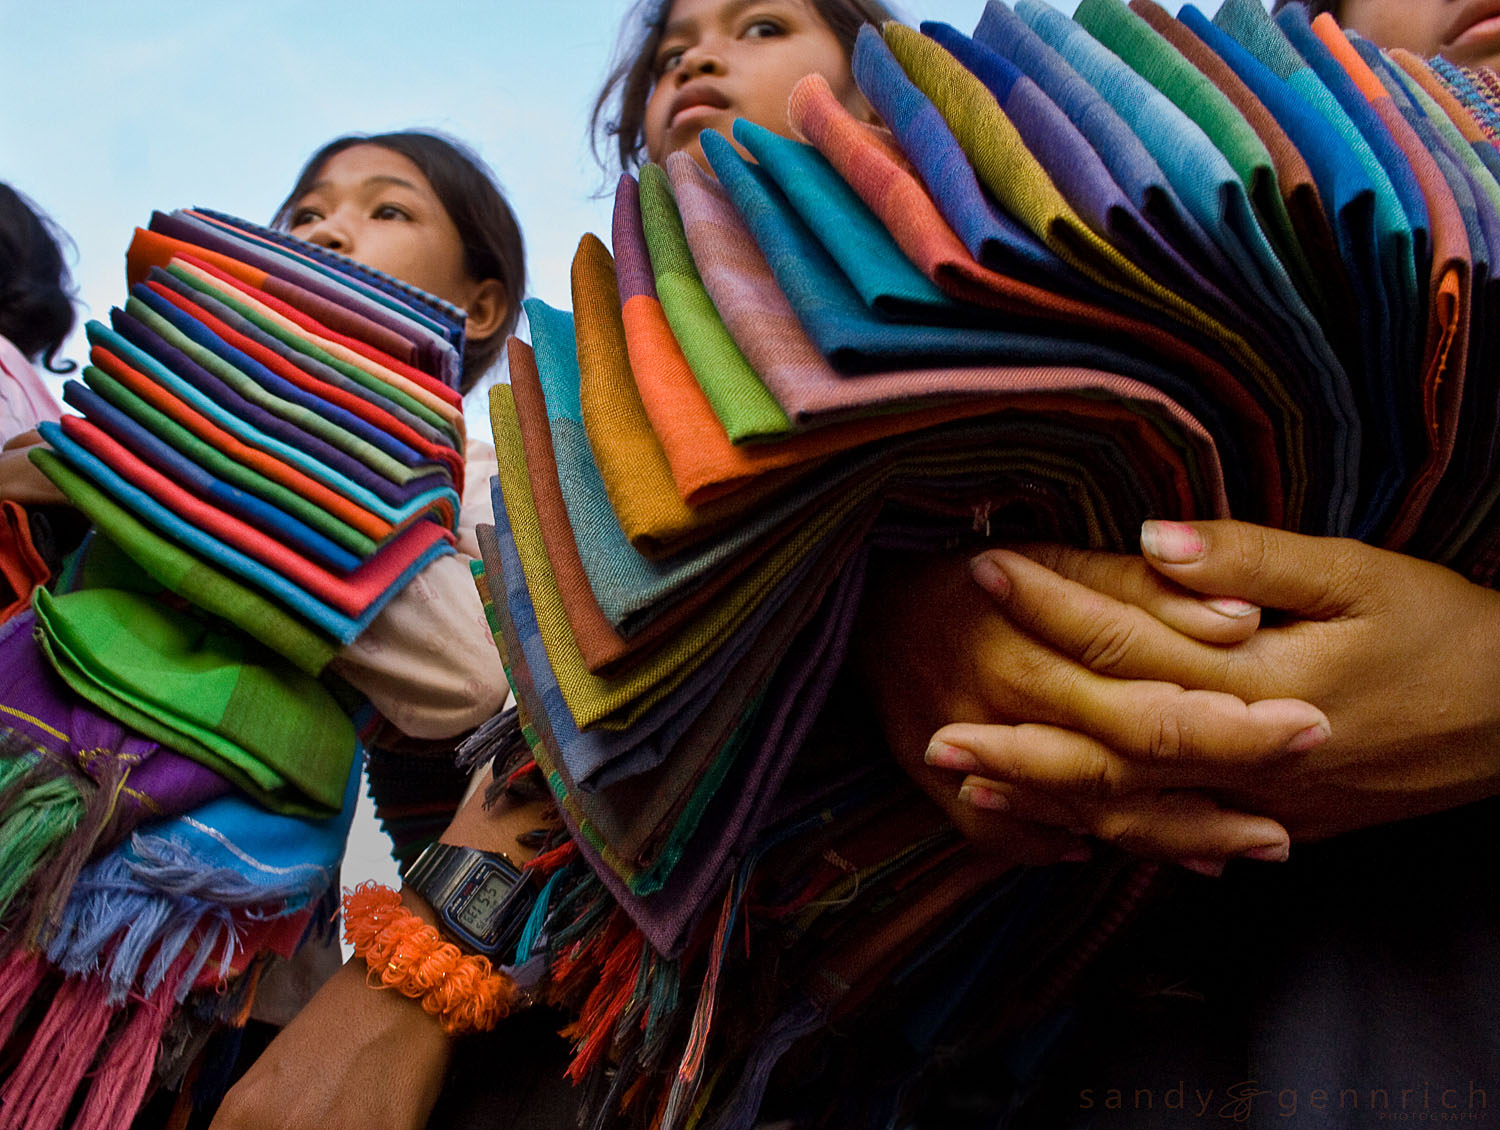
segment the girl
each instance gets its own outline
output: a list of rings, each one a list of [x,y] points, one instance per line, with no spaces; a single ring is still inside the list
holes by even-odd
[[[338,137],[311,157],[275,217],[275,226],[423,289],[468,313],[461,389],[467,393],[492,366],[518,318],[525,285],[523,244],[516,219],[479,158],[451,139],[420,131]],[[507,687],[467,563],[478,552],[473,526],[490,518],[488,490],[496,459],[491,445],[471,438],[466,446],[466,474],[458,556],[442,557],[422,572],[333,663],[334,670],[367,695],[384,717],[406,736],[452,744],[454,739],[500,709]],[[446,1036],[412,1001],[366,988],[363,961],[337,971],[227,1100],[213,1125],[309,1124],[297,1116],[288,1123],[259,1121],[281,1117],[287,1095],[280,1092],[262,1106],[264,1080],[277,1078],[287,1055],[304,1060],[303,1033],[316,1033],[311,1044],[322,1055],[345,1048],[344,1037],[364,1038],[399,1052],[400,1063],[387,1069],[357,1045],[344,1060],[334,1055],[326,1070],[368,1068],[357,1089],[372,1106],[348,1125],[401,1125],[400,1104],[431,1105],[426,1089],[402,1085],[420,1062],[426,1026],[440,1039],[432,1047],[445,1052]],[[444,839],[521,852],[513,837],[535,825],[535,811],[524,812],[514,826],[488,817],[477,803],[457,816]],[[409,1020],[408,1005],[420,1022],[411,1035],[385,1045],[392,1023]],[[340,1017],[332,1034],[318,1028],[319,1016]],[[265,1018],[285,1023],[291,1009]]]
[[[638,167],[643,153],[656,163],[682,148],[707,168],[697,136],[704,129],[715,128],[727,136],[733,119],[743,117],[786,137],[791,135],[786,109],[791,90],[807,73],[822,73],[842,102],[856,114],[871,115],[853,80],[849,61],[859,29],[867,22],[878,25],[893,16],[879,0],[771,0],[757,4],[727,4],[711,0],[645,0],[626,19],[642,29],[635,42],[628,44],[596,100],[591,122],[596,148],[601,136],[613,137],[621,169]]]
[[[310,158],[274,219],[277,227],[369,265],[457,305],[468,313],[461,391],[468,392],[493,365],[518,319],[525,282],[523,242],[516,219],[479,158],[451,139],[418,131],[366,136],[351,135],[331,141]],[[463,555],[478,556],[473,526],[489,519],[488,483],[494,467],[494,449],[481,439],[469,438],[458,550],[461,558],[443,558],[426,571],[336,660],[335,669],[370,698],[382,715],[408,737],[432,740],[452,738],[472,728],[500,707],[506,687]]]
[[[847,62],[858,29],[864,21],[887,19],[885,8],[868,0],[766,0],[762,3],[654,0],[644,21],[632,13],[625,26],[643,26],[641,41],[629,47],[595,106],[596,124],[618,92],[620,106],[607,131],[617,138],[622,162],[635,163],[644,149],[657,159],[676,148],[696,147],[697,130],[744,115],[784,134],[789,132],[785,109],[792,86],[806,74],[819,71],[863,111]],[[363,968],[350,964],[332,979],[228,1096],[213,1124],[213,1130],[294,1125],[413,1128],[426,1124],[454,1052],[453,1042],[413,1001],[366,988]],[[561,1081],[566,1049],[534,1016],[505,1021],[491,1037],[470,1039],[468,1051],[489,1077],[462,1101],[442,1109],[441,1124],[524,1125],[572,1124],[577,1099]],[[515,852],[514,834],[536,822],[502,803],[492,810],[467,805],[443,840]],[[312,206],[299,233],[315,238],[322,215]]]
[[[39,362],[52,373],[71,372],[72,363],[55,360],[75,321],[71,279],[62,253],[43,216],[9,185],[0,182],[0,444],[22,437],[15,450],[0,456],[0,497],[23,503],[57,502],[57,495],[28,462],[21,447],[34,440],[28,434],[41,422],[58,419],[59,407],[32,365]]]

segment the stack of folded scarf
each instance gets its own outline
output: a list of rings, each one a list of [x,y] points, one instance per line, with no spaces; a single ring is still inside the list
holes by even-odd
[[[560,805],[572,842],[542,866],[551,875],[521,954],[548,953],[556,998],[579,1005],[577,1076],[595,1078],[600,1118],[623,1106],[644,1125],[748,1126],[773,1092],[842,1124],[835,1045],[867,1067],[884,1043],[879,1087],[861,1086],[876,1121],[925,1092],[913,1074],[944,1061],[932,1052],[978,1028],[1008,1044],[1018,1089],[1056,994],[1141,898],[1149,872],[1118,860],[992,877],[896,778],[841,674],[871,552],[945,550],[1011,537],[1125,551],[1143,518],[1232,516],[1316,534],[1353,536],[1448,564],[1487,584],[1500,566],[1495,375],[1500,219],[1494,78],[1379,50],[1294,7],[1273,19],[1256,0],[1226,0],[1212,22],[1190,6],[1175,19],[1150,0],[1084,0],[1073,20],[1037,0],[988,5],[972,37],[945,26],[864,28],[853,58],[854,77],[883,125],[855,121],[817,76],[803,81],[789,105],[801,142],[746,124],[701,138],[712,178],[682,153],[619,184],[610,250],[586,235],[573,264],[572,314],[531,302],[532,348],[512,345],[511,384],[491,396],[499,464],[493,534],[482,541],[489,607],[520,707],[482,733],[509,773],[533,757]]]
[[[180,1083],[218,1025],[244,1023],[260,972],[330,917],[331,894],[363,768],[359,735],[373,713],[324,667],[429,560],[452,549],[463,469],[463,422],[457,384],[462,344],[462,312],[338,256],[229,217],[194,210],[155,217],[129,249],[130,300],[104,324],[89,325],[90,364],[64,394],[77,413],[40,428],[48,444],[31,458],[93,525],[58,582],[0,628],[0,1127],[128,1127],[153,1082]]]

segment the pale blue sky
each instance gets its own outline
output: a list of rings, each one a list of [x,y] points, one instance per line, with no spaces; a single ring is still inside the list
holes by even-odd
[[[0,87],[0,176],[34,199],[73,237],[77,250],[75,273],[86,316],[101,317],[124,297],[123,256],[133,227],[146,222],[152,210],[201,204],[259,221],[267,220],[309,153],[339,133],[413,127],[438,128],[469,141],[494,168],[523,224],[533,295],[567,306],[567,267],[578,238],[586,231],[607,232],[608,204],[595,196],[604,180],[586,145],[586,117],[627,6],[625,0],[427,0],[420,4],[382,0],[267,0],[252,4],[175,0],[0,0],[0,40],[6,44]],[[905,18],[943,20],[967,30],[978,20],[983,0],[897,0]],[[77,336],[69,355],[83,356]]]

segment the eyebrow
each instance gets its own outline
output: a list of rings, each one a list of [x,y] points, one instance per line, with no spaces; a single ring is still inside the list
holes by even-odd
[[[697,26],[699,21],[695,16],[669,22],[663,28],[660,38],[663,42],[675,36],[685,34]],[[774,3],[774,0],[735,0],[717,17],[732,20],[746,9],[763,4]]]

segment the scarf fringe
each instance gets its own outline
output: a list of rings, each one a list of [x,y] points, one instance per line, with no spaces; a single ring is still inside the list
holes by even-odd
[[[188,965],[180,960],[154,993],[135,1003],[127,1021],[111,1039],[72,1130],[128,1130],[150,1086],[153,1070],[173,1006],[182,986],[191,984]]]
[[[218,948],[221,962],[232,958],[238,943],[230,909],[201,899],[160,893],[143,885],[123,858],[112,855],[85,870],[62,917],[58,932],[47,951],[48,959],[70,976],[103,970],[110,985],[110,1000],[119,1005],[130,991],[152,993],[179,955],[194,947],[193,978]],[[142,967],[149,957],[151,962],[142,975]]]
[[[787,1052],[797,1041],[814,1032],[826,1022],[826,1014],[810,1001],[804,1001],[801,1005],[778,1017],[768,1029],[752,1052],[738,1082],[711,1125],[710,1130],[750,1130],[755,1124],[773,1071]]]
[[[230,868],[205,869],[186,845],[167,836],[138,834],[131,839],[129,867],[135,878],[153,890],[175,897],[193,897],[235,907],[263,906],[281,904],[287,913],[306,904],[310,884],[305,869],[279,883],[254,882]],[[322,888],[332,884],[332,875],[325,873]]]
[[[36,997],[48,974],[48,966],[41,954],[30,950],[14,949],[0,959],[0,1047],[4,1046],[31,1000]]]
[[[107,1002],[105,984],[96,977],[67,978],[52,998],[51,1004],[30,1041],[28,1049],[0,1091],[0,1130],[51,1130],[61,1124],[75,1093],[99,1050],[115,1011]]]
[[[0,761],[0,917],[4,916],[36,875],[72,834],[83,816],[86,805],[79,783],[41,754]]]
[[[0,1091],[0,1130],[54,1130],[61,1126],[83,1087],[88,1086],[72,1130],[129,1130],[146,1094],[174,1001],[192,962],[183,953],[157,989],[127,1005],[110,1002],[110,982],[99,973],[63,979],[15,1069]],[[0,989],[39,989],[47,969],[38,954],[16,955],[0,971]]]
[[[697,1113],[694,1102],[703,1081],[703,1071],[711,1028],[716,1009],[720,976],[728,948],[741,888],[737,881],[732,881],[726,892],[711,947],[709,964],[695,1010],[691,1029],[660,1122],[662,1130],[678,1130],[690,1116]]]
[[[624,928],[628,920],[621,914],[611,926],[614,941],[602,945],[606,952],[599,978],[586,1000],[577,1020],[562,1031],[564,1036],[580,1039],[575,1056],[567,1071],[567,1077],[576,1084],[591,1074],[603,1059],[606,1051],[615,1043],[616,1031],[628,1006],[637,995],[645,945],[645,938],[636,927]]]
[[[471,774],[481,766],[493,763],[503,765],[513,753],[517,744],[524,745],[517,707],[512,706],[484,720],[457,748],[455,763],[460,770]]]
[[[56,934],[65,906],[84,867],[103,847],[112,846],[119,834],[115,824],[120,811],[118,800],[131,767],[113,758],[100,758],[100,776],[82,788],[83,810],[77,825],[49,861],[36,872],[23,897],[32,907],[21,933],[27,944],[42,948]]]

